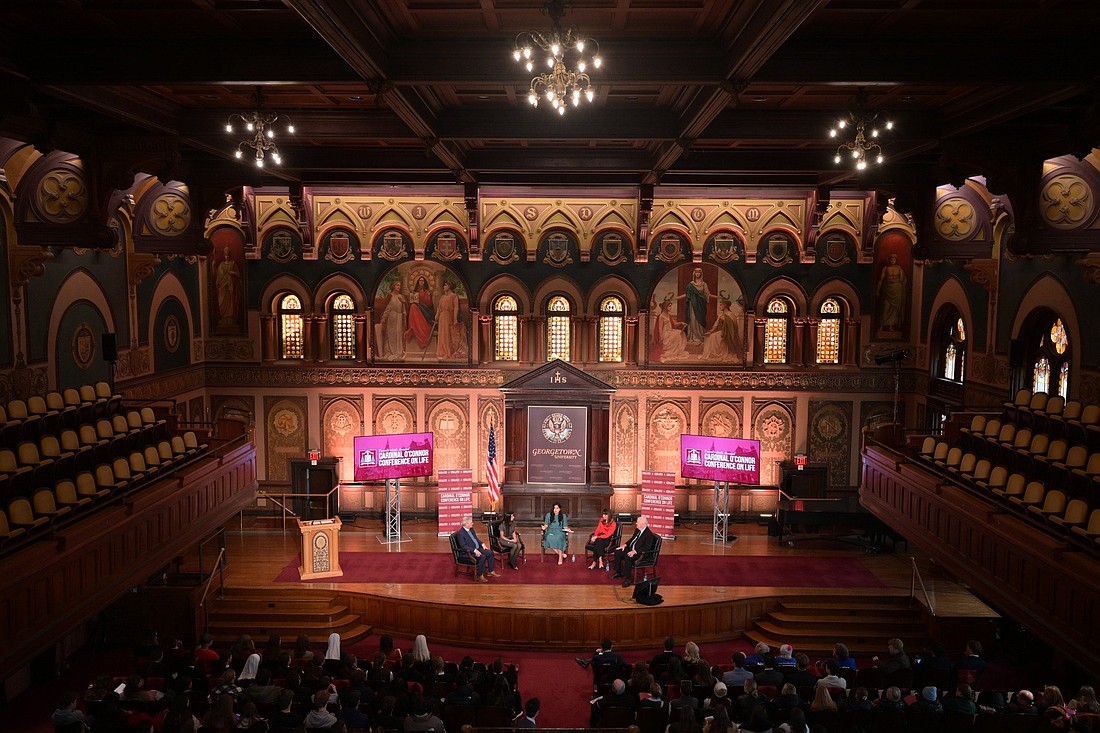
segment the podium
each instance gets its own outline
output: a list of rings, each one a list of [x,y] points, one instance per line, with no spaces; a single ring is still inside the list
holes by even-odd
[[[298,521],[302,539],[301,555],[302,561],[299,569],[301,580],[307,580],[340,576],[344,573],[339,565],[339,533],[342,523],[338,516],[328,519]]]

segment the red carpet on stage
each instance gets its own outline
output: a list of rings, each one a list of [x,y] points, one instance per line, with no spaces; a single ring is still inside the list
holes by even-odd
[[[730,557],[671,555],[662,559],[657,568],[662,584],[692,586],[736,585],[740,586],[841,587],[881,588],[886,585],[857,558],[839,557],[808,558],[804,557],[763,557],[741,556]],[[324,579],[324,583],[359,582],[391,582],[441,584],[471,581],[467,572],[455,578],[451,554],[418,552],[387,553],[341,552],[339,559],[344,576]],[[495,583],[518,584],[572,584],[611,585],[612,581],[606,573],[588,570],[580,560],[559,566],[548,557],[542,563],[535,554],[517,571],[497,566],[502,577],[491,579]],[[275,577],[275,582],[300,582],[298,567],[301,558],[296,558]]]

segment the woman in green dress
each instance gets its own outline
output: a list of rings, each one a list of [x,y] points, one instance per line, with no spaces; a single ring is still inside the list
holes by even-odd
[[[568,525],[568,519],[559,503],[555,502],[552,507],[551,511],[547,513],[541,526],[544,533],[544,544],[545,548],[553,551],[558,557],[558,565],[563,564],[568,544],[567,533],[572,531]]]

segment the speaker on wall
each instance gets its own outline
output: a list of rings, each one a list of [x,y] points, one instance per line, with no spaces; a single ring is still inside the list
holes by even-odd
[[[106,332],[102,334],[101,341],[103,359],[108,362],[116,362],[118,358],[116,334],[112,332]]]
[[[1024,357],[1024,341],[1021,339],[1012,339],[1010,343],[1009,360],[1009,368],[1017,368],[1023,365]]]

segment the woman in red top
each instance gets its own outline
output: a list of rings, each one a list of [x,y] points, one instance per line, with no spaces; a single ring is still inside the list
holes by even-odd
[[[604,569],[603,559],[608,550],[617,528],[617,522],[611,515],[611,511],[606,509],[601,512],[601,517],[594,532],[590,538],[589,543],[593,556],[593,561],[587,568],[591,570],[597,567]]]

